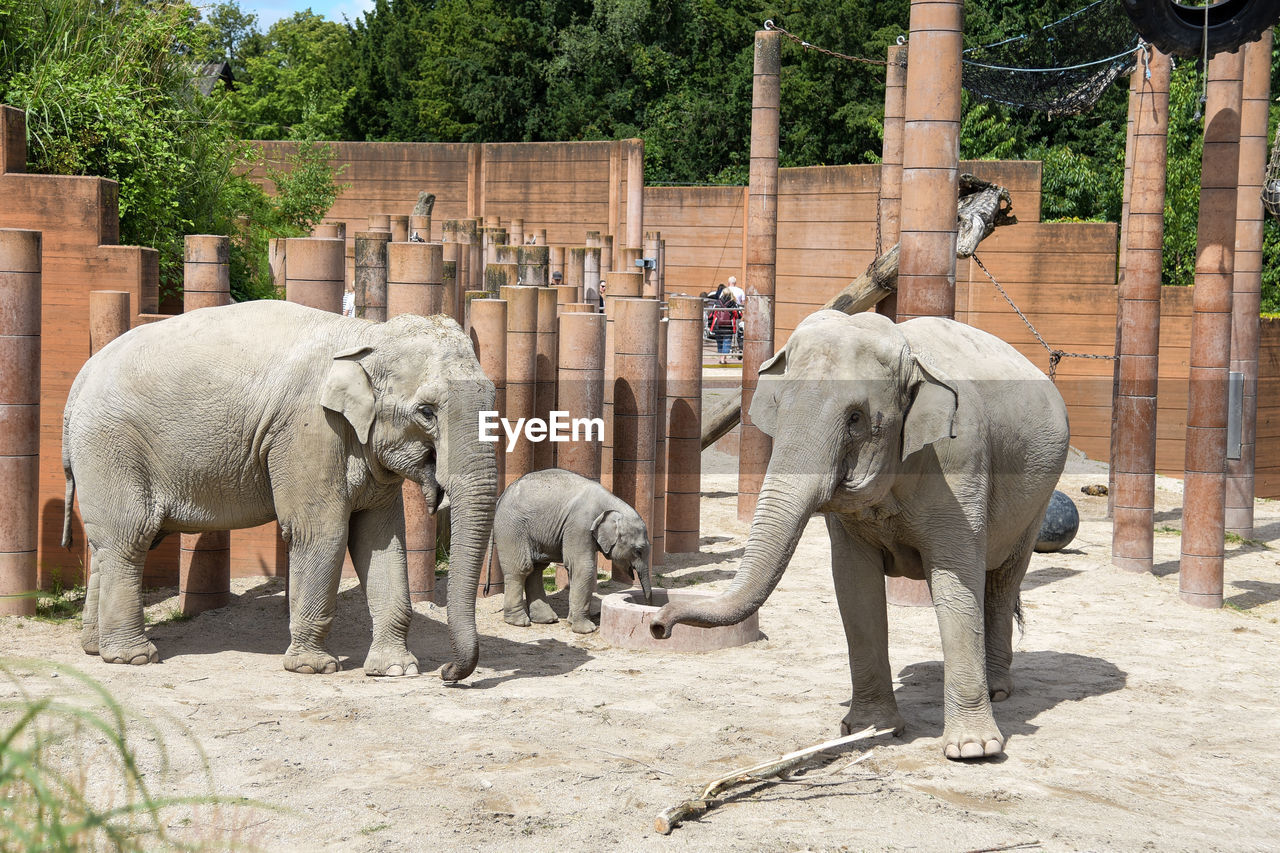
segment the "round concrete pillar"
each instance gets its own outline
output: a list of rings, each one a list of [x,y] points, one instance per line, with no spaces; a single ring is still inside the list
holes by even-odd
[[[548,246],[549,254],[550,273],[553,274],[559,272],[563,278],[565,272],[565,263],[566,249],[562,246]]]
[[[432,217],[428,215],[410,215],[409,220],[409,229],[410,239],[415,239],[425,242],[432,242]]]
[[[578,302],[576,303],[566,303],[559,306],[560,313],[600,313],[599,305],[592,303]]]
[[[464,290],[457,276],[457,262],[458,244],[445,242],[442,244],[443,264],[442,270],[444,291],[443,296],[443,313],[454,318],[460,325],[464,325],[466,320],[465,305],[463,297]]]
[[[525,241],[524,220],[520,218],[515,218],[510,221],[507,228],[508,234],[508,244],[514,247],[524,245]]]
[[[360,232],[355,235],[354,244],[355,279],[355,317],[383,323],[387,318],[387,266],[388,246],[391,236],[389,232]]]
[[[600,263],[599,268],[601,281],[605,279],[608,273],[615,271],[614,262],[614,255],[615,239],[613,235],[602,235],[601,239],[600,254]]]
[[[882,254],[898,242],[901,198],[906,71],[908,52],[907,45],[892,45],[888,47],[885,88],[885,100],[878,217],[878,234],[877,255]],[[896,292],[881,300],[875,307],[876,312],[896,320],[897,308]]]
[[[602,460],[601,483],[609,490],[613,490],[614,465],[614,402],[613,398],[616,375],[615,370],[615,330],[616,310],[613,306],[616,300],[641,297],[643,286],[643,276],[638,272],[609,272],[606,277],[604,313],[607,319],[606,328],[603,407],[604,435],[601,447]]]
[[[671,553],[686,553],[699,551],[700,521],[702,383],[702,301],[701,297],[673,296],[668,301],[669,317],[666,384],[668,413],[666,491],[666,550]]]
[[[443,275],[443,245],[435,243],[404,242],[387,244],[387,318],[406,313],[427,316],[443,313],[444,292]]]
[[[391,229],[391,214],[382,213],[380,214],[371,214],[368,219],[368,231],[384,232],[389,234]]]
[[[346,235],[346,223],[342,221],[324,222],[315,226],[310,235],[310,237],[328,239],[345,239]]]
[[[653,267],[646,266],[644,270],[645,281],[644,292],[645,296],[662,300],[664,296],[659,283],[659,270],[657,262],[660,254],[661,234],[655,231],[653,232],[645,232],[642,257],[653,261]]]
[[[538,287],[503,287],[501,295],[507,304],[507,343],[506,410],[504,416],[513,427],[522,419],[534,417],[536,400],[538,308]],[[524,475],[534,470],[534,444],[528,440],[522,430],[510,449],[504,433],[502,449],[506,456],[504,483],[504,489]]]
[[[660,302],[641,298],[615,298],[613,305],[616,318],[614,336],[614,358],[616,374],[613,399],[614,409],[613,492],[639,513],[652,537],[656,529],[654,517],[656,435],[658,428],[657,397]],[[612,579],[629,585],[633,582],[630,576],[616,570]]]
[[[549,424],[551,411],[557,408],[558,321],[557,300],[558,295],[555,288],[539,288],[537,312],[536,375],[535,417]],[[547,439],[534,444],[533,470],[543,470],[555,467],[556,444]]]
[[[42,299],[42,232],[0,228],[0,615],[33,615],[36,611],[39,493],[40,397]]]
[[[597,313],[565,312],[558,319],[558,409],[566,412],[569,420],[603,418],[603,385],[605,354],[605,315]],[[598,481],[601,473],[601,444],[587,433],[579,433],[579,439],[557,444],[556,466]]]
[[[599,246],[593,247],[588,246],[584,258],[584,266],[582,300],[596,305],[596,310],[599,310],[599,284],[603,279],[601,254],[602,250]]]
[[[1157,391],[1166,174],[1170,57],[1156,51],[1133,72],[1133,148],[1131,187],[1124,248],[1125,270],[1120,280],[1118,306],[1119,358],[1112,444],[1113,484],[1111,495],[1113,518],[1112,564],[1127,571],[1151,572],[1153,564]]]
[[[131,297],[129,291],[90,291],[89,298],[90,355],[96,353],[116,338],[130,330],[132,322]]]
[[[588,249],[584,247],[571,247],[566,250],[564,274],[562,286],[567,287],[575,287],[579,298],[567,301],[580,301],[586,274],[586,261]]]
[[[651,536],[651,565],[656,568],[665,565],[666,545],[667,434],[668,427],[666,385],[669,321],[664,317],[659,320],[657,335],[655,427],[654,478],[654,494]]]
[[[1227,405],[1239,159],[1241,94],[1243,53],[1220,53],[1209,61],[1198,229],[1198,242],[1192,322],[1179,590],[1183,600],[1196,606],[1216,608],[1222,605],[1223,580]]]
[[[405,215],[390,215],[390,226],[391,242],[406,242],[409,237],[409,216]]]
[[[557,310],[559,310],[559,306],[579,302],[581,297],[581,291],[579,286],[568,284],[561,284],[554,287],[557,294]]]
[[[285,241],[286,264],[285,295],[288,301],[336,313],[341,313],[345,273],[345,240],[333,238],[290,238]]]
[[[644,254],[642,248],[629,246],[615,249],[614,255],[617,272],[639,272],[643,278],[644,270],[638,263]]]
[[[545,287],[549,285],[549,251],[546,245],[526,245],[517,248],[518,277],[521,286],[538,287]]]
[[[626,218],[627,222],[626,243],[629,247],[641,247],[643,243],[644,189],[644,142],[640,138],[627,141],[626,186]],[[622,271],[630,271],[631,267],[626,267]]]
[[[206,307],[222,306],[231,304],[229,273],[229,253],[230,243],[228,237],[215,235],[187,235],[184,239],[184,278],[183,283],[184,297],[183,312],[188,313]]]
[[[499,294],[504,287],[518,286],[518,264],[496,261],[486,267],[486,280],[484,290],[492,294]]]
[[[469,334],[482,370],[495,386],[495,406],[501,418],[507,416],[506,391],[508,305],[505,300],[482,298],[488,294],[480,293],[480,298],[466,299],[466,305]],[[489,597],[503,592],[503,579],[495,550],[491,548],[489,556],[480,574],[478,594]],[[505,436],[499,427],[496,459],[499,486],[504,483],[505,447]]]

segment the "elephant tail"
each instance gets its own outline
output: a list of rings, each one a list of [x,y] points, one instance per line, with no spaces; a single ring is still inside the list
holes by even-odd
[[[1019,631],[1019,637],[1022,638],[1025,634],[1025,622],[1023,609],[1020,594],[1015,598],[1013,610],[1013,615]]]
[[[61,542],[62,547],[69,549],[72,545],[72,514],[75,491],[75,481],[68,455],[64,448],[63,459],[63,465],[66,483],[64,506],[64,521]]]
[[[494,567],[497,562],[496,549],[494,537],[491,531],[489,539],[484,565],[485,578],[482,593],[485,598],[489,596]]]

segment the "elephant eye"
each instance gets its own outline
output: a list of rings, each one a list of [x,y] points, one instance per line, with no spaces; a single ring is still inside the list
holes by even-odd
[[[851,426],[856,426],[862,421],[862,413],[858,410],[854,409],[848,416],[848,424]]]
[[[418,407],[417,411],[427,422],[434,422],[436,415],[434,407],[429,404],[424,404]]]

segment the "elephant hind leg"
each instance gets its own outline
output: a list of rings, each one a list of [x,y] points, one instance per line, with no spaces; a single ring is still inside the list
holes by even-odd
[[[125,546],[109,545],[95,549],[90,584],[91,593],[86,597],[86,612],[92,606],[96,611],[96,622],[91,616],[86,622],[82,637],[82,644],[86,652],[93,653],[94,648],[104,662],[137,665],[159,662],[159,656],[155,645],[145,637],[141,586],[146,552]]]
[[[559,621],[547,599],[544,583],[543,574],[549,563],[534,563],[531,571],[525,581],[525,597],[528,607],[528,614],[532,622],[542,624],[553,624]]]
[[[985,652],[988,690],[991,702],[1003,701],[1012,695],[1014,687],[1011,673],[1013,624],[1016,617],[1021,623],[1020,588],[1030,561],[1039,527],[1038,521],[1002,565],[995,570],[987,573],[985,584],[984,603]]]
[[[99,655],[98,609],[99,605],[99,590],[101,579],[101,574],[91,556],[88,568],[90,572],[82,615],[81,645],[85,653],[91,655]]]

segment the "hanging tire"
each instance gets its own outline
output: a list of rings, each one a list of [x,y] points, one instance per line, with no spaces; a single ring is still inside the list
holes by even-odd
[[[1205,7],[1187,5],[1177,0],[1123,0],[1124,7],[1139,34],[1148,42],[1166,53],[1181,57],[1200,57],[1205,49]],[[1280,0],[1218,0],[1208,7],[1207,51],[1209,56],[1236,49],[1240,45],[1257,39],[1265,29],[1280,21]]]

